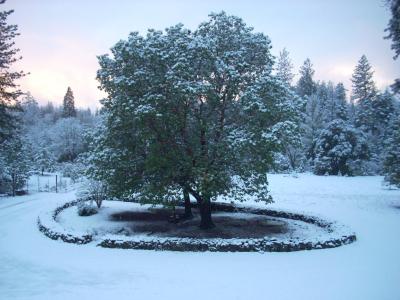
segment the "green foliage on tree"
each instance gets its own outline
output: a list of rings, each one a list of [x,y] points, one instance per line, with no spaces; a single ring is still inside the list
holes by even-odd
[[[6,192],[11,192],[12,195],[15,196],[17,190],[24,187],[25,183],[28,178],[31,165],[31,152],[28,144],[22,141],[19,136],[14,136],[2,143],[0,147],[0,151],[2,154],[0,157],[0,186],[5,189]]]
[[[14,12],[11,9],[10,11],[0,11],[0,144],[14,133],[17,128],[17,120],[13,112],[18,109],[18,97],[22,94],[15,81],[20,78],[25,74],[21,71],[15,71],[11,69],[13,64],[21,58],[17,56],[19,49],[15,48],[14,38],[19,35],[17,31],[18,29],[17,25],[11,25],[7,24],[7,17]],[[4,2],[0,2],[1,6]]]
[[[69,86],[66,93],[65,97],[64,95],[63,106],[63,117],[65,118],[76,117],[76,111],[74,102],[74,98],[72,90]]]
[[[398,115],[392,122],[390,129],[390,133],[385,143],[386,147],[386,152],[384,162],[384,166],[385,180],[389,183],[400,187],[400,118]]]
[[[346,94],[346,90],[343,84],[344,83],[338,83],[335,88],[335,100],[334,115],[336,119],[347,120],[349,119],[348,104],[347,105]]]
[[[354,175],[354,171],[353,167],[356,161],[367,159],[368,155],[368,147],[365,139],[362,133],[358,131],[341,120],[334,120],[328,125],[326,129],[322,130],[316,144],[315,174],[320,175],[328,174],[331,175]]]
[[[352,77],[352,99],[356,105],[356,116],[355,123],[357,127],[362,127],[366,130],[372,130],[373,125],[374,121],[373,102],[377,94],[377,90],[373,78],[373,71],[365,55],[363,54],[354,70]]]
[[[252,197],[267,203],[272,201],[268,191],[267,172],[272,165],[274,152],[282,150],[278,137],[285,134],[286,127],[293,131],[297,125],[296,110],[293,101],[294,96],[287,86],[271,75],[273,65],[270,40],[262,34],[256,33],[238,17],[230,16],[223,13],[211,14],[209,19],[192,32],[179,25],[168,28],[165,32],[150,30],[144,37],[135,32],[130,34],[128,40],[118,42],[112,49],[112,57],[105,55],[99,57],[101,69],[97,72],[101,88],[109,95],[104,101],[104,122],[93,138],[89,172],[90,176],[107,183],[109,192],[112,196],[134,198],[143,203],[167,204],[176,201],[185,191],[196,199],[200,208],[202,229],[214,226],[211,217],[211,201],[222,195],[233,201],[244,201]]]
[[[388,39],[392,39],[392,43],[391,48],[395,52],[394,59],[397,59],[400,55],[400,0],[387,0],[391,13],[391,18],[389,21],[388,26],[385,31],[389,34],[384,38]],[[396,79],[392,87],[395,92],[400,93],[400,79]]]
[[[312,64],[310,59],[308,57],[300,68],[299,74],[300,72],[300,78],[297,84],[297,94],[301,97],[310,96],[316,92],[316,85],[313,79],[313,78],[315,71]]]

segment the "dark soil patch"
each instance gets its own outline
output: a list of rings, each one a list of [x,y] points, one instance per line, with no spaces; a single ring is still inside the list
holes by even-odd
[[[199,228],[200,220],[196,209],[193,210],[194,214],[194,218],[189,220],[183,220],[177,223],[169,222],[171,215],[171,210],[163,209],[152,209],[148,211],[139,212],[125,211],[111,215],[110,219],[114,221],[126,221],[130,222],[129,229],[133,234],[142,233],[162,237],[199,238],[261,238],[267,236],[271,236],[282,234],[288,232],[288,227],[286,222],[272,217],[249,214],[237,213],[213,213],[213,220],[217,227],[207,230],[203,230]],[[184,211],[177,208],[177,215]]]

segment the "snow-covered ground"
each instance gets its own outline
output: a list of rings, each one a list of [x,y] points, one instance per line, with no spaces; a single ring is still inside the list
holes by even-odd
[[[100,248],[93,245],[75,245],[51,240],[38,231],[36,224],[37,216],[75,198],[74,191],[59,193],[37,193],[27,196],[12,198],[0,198],[0,299],[222,299],[400,299],[400,190],[390,190],[382,187],[382,177],[319,177],[302,173],[298,178],[282,175],[269,175],[270,185],[275,201],[270,207],[304,212],[344,223],[356,232],[358,240],[352,244],[332,249],[282,253],[192,253],[145,251]]]

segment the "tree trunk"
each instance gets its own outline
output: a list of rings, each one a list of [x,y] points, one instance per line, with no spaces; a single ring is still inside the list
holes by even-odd
[[[208,229],[216,227],[212,220],[211,213],[211,201],[208,199],[203,199],[200,204],[200,213],[201,217],[200,228],[203,229]]]
[[[211,211],[211,202],[209,198],[202,197],[199,193],[192,189],[190,189],[190,192],[197,201],[200,212],[201,219],[200,226],[201,229],[208,229],[216,227],[214,226],[216,225],[212,222]]]
[[[185,189],[183,190],[184,202],[184,210],[185,208],[184,216],[183,216],[185,219],[189,219],[193,218],[193,214],[192,214],[190,198],[188,191]]]
[[[12,196],[15,197],[16,191],[16,177],[14,173],[13,173],[11,177],[12,177]]]

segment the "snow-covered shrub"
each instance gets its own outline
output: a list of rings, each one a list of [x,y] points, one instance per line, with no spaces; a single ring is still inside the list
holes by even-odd
[[[354,176],[369,176],[379,174],[379,162],[375,155],[371,155],[371,156],[368,160],[362,159],[352,159],[348,161],[349,168],[352,172],[351,175]]]
[[[290,164],[288,158],[282,153],[276,153],[274,156],[274,171],[279,173],[284,172],[288,172],[290,169]]]
[[[316,142],[316,155],[314,173],[318,175],[323,175],[327,174],[332,175],[354,175],[354,162],[361,164],[363,160],[368,158],[368,149],[367,144],[363,136],[362,132],[358,131],[342,120],[333,120],[324,131],[323,129],[320,135]]]
[[[86,202],[88,201],[82,201],[77,204],[78,215],[81,216],[90,216],[95,214],[98,212],[97,208],[92,205],[93,204]]]
[[[107,191],[106,185],[102,182],[97,180],[85,178],[82,182],[81,187],[79,191],[79,197],[89,200],[94,201],[96,204],[97,208],[100,208],[103,200],[105,200]]]

